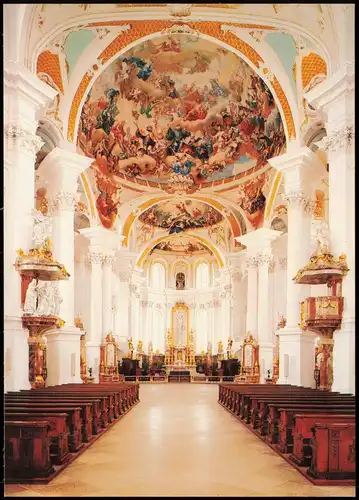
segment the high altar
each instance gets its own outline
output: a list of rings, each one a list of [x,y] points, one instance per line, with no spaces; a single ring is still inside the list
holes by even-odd
[[[193,330],[190,330],[190,316],[188,306],[181,302],[177,302],[172,309],[172,329],[167,331],[165,364],[170,369],[168,370],[185,369],[189,370],[195,366],[194,353],[194,337]]]

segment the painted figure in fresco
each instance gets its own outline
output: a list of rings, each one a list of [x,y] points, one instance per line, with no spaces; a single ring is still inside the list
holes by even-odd
[[[145,81],[151,76],[152,71],[152,67],[151,63],[137,57],[132,57],[128,58],[124,58],[123,61],[126,63],[130,64],[134,64],[139,70],[138,74],[137,72],[137,77]]]
[[[166,139],[172,142],[168,148],[168,153],[169,155],[173,155],[176,153],[180,152],[185,138],[191,136],[190,132],[187,131],[181,128],[181,125],[177,125],[173,128],[169,128],[166,135]]]
[[[221,173],[217,178],[229,178],[244,170],[245,164],[251,160],[250,168],[265,166],[269,158],[281,154],[285,143],[285,136],[282,122],[271,92],[261,78],[254,74],[249,66],[232,53],[206,41],[185,35],[164,35],[157,40],[149,40],[129,50],[125,57],[121,57],[108,67],[89,93],[84,104],[79,125],[78,144],[87,156],[94,158],[97,167],[108,178],[125,175],[135,183],[137,177],[151,181],[157,177],[163,184],[180,182],[179,176],[183,176],[183,186],[188,190],[196,189],[213,181],[216,174]],[[259,227],[265,201],[264,195],[259,192],[255,196],[244,193],[242,202],[247,207],[242,209],[254,227]],[[109,208],[106,196],[101,196],[104,200],[97,203],[101,217],[110,228],[114,221],[114,206],[110,210],[111,214],[104,214]],[[176,155],[187,154],[183,161]]]

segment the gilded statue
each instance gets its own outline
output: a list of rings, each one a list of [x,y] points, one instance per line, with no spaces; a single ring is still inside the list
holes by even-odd
[[[223,345],[222,341],[219,341],[218,344],[218,354],[223,354]]]

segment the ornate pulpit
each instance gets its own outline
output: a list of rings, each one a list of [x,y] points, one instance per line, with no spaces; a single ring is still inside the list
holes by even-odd
[[[100,365],[100,372],[99,379],[100,383],[109,382],[118,382],[119,380],[118,368],[117,355],[117,344],[111,332],[106,337],[105,341],[101,344],[100,349],[100,354],[101,358]]]

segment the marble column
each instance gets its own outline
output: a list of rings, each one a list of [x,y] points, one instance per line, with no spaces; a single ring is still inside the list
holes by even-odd
[[[112,328],[112,267],[115,261],[115,256],[113,251],[104,255],[103,262],[103,270],[102,289],[103,293],[102,298],[103,303],[102,306],[102,339],[105,339],[107,335],[111,332]]]
[[[257,339],[259,346],[260,372],[260,382],[264,384],[264,380],[267,375],[267,370],[273,370],[273,343],[272,332],[270,323],[269,278],[269,267],[273,259],[271,246],[273,241],[279,237],[282,232],[265,228],[261,228],[236,239],[241,243],[246,245],[247,259],[249,266],[249,272],[257,271],[255,275],[249,274],[248,279],[247,318],[250,322],[254,320],[248,316],[248,314],[255,315],[257,329],[256,333],[247,328]],[[256,286],[252,285],[254,281]]]
[[[308,331],[302,331],[300,327],[300,302],[310,296],[310,287],[306,285],[301,285],[294,283],[293,279],[299,269],[309,262],[310,254],[310,236],[311,214],[313,210],[313,192],[314,188],[311,178],[316,168],[322,167],[318,158],[308,147],[302,147],[291,151],[281,156],[269,160],[272,166],[282,173],[285,191],[283,198],[287,202],[288,224],[287,247],[287,256],[286,327],[277,331],[279,338],[279,348],[280,354],[278,383],[287,383],[309,387],[314,387],[315,347],[315,334]]]
[[[118,274],[119,280],[118,285],[119,292],[116,297],[116,308],[117,312],[116,321],[117,326],[116,329],[116,333],[119,337],[121,342],[127,350],[127,340],[129,336],[129,285],[130,273],[126,271],[120,271]]]
[[[323,115],[326,123],[327,136],[318,145],[327,152],[329,167],[329,219],[330,241],[331,250],[335,257],[345,254],[349,269],[347,276],[343,280],[342,292],[344,299],[344,308],[341,329],[334,332],[333,367],[333,383],[332,390],[347,393],[355,393],[355,236],[355,153],[354,140],[355,132],[354,125],[355,75],[354,62],[350,57],[341,67],[336,73],[319,85],[308,94],[308,102]]]
[[[248,253],[246,257],[247,275],[247,301],[246,324],[246,330],[245,334],[250,333],[255,337],[257,336],[258,322],[257,312],[258,306],[258,283],[257,262],[255,258]]]
[[[5,391],[25,389],[30,388],[28,369],[29,350],[27,341],[28,335],[28,330],[22,328],[21,289],[21,279],[13,265],[17,256],[16,251],[21,248],[26,252],[33,247],[32,237],[33,225],[32,211],[35,207],[34,197],[35,193],[35,156],[43,143],[36,133],[39,115],[48,103],[55,98],[57,92],[40,80],[19,63],[4,59],[4,127],[5,131],[4,144],[5,167],[4,176],[4,280],[6,284],[6,293],[4,297],[4,349],[7,361],[4,376]]]
[[[89,228],[80,229],[80,233],[90,241],[88,258],[91,263],[91,276],[90,305],[91,309],[89,331],[86,348],[88,367],[92,367],[92,373],[96,381],[98,380],[100,364],[100,343],[111,329],[112,307],[112,265],[114,258],[115,249],[118,245],[121,238],[118,234],[108,230],[100,226],[94,226]],[[103,269],[102,267],[103,262],[105,264]]]
[[[58,317],[65,321],[65,325],[59,330],[54,330],[47,333],[47,352],[48,372],[47,385],[55,385],[72,382],[81,383],[80,372],[80,343],[81,331],[75,327],[75,315],[74,257],[75,253],[74,242],[74,214],[76,203],[76,196],[78,185],[78,179],[81,173],[89,167],[93,159],[84,156],[71,151],[75,145],[64,143],[65,149],[57,147],[48,154],[39,167],[39,172],[44,180],[48,191],[49,207],[50,214],[53,218],[52,236],[52,251],[55,259],[64,265],[70,276],[68,280],[59,281],[59,288],[62,301]]]

